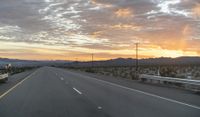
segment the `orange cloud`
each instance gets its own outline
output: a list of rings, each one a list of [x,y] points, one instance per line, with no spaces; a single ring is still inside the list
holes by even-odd
[[[92,4],[94,4],[100,7],[112,7],[112,5],[110,4],[104,4],[97,1],[99,0],[91,0]]]
[[[186,27],[185,29],[183,28],[182,32],[177,31],[171,32],[173,31],[165,32],[159,32],[159,35],[156,31],[156,33],[148,32],[150,33],[142,33],[139,37],[143,38],[144,39],[148,40],[151,45],[158,45],[160,48],[170,50],[182,50],[186,48],[187,48],[188,31],[188,30]],[[186,34],[187,34],[187,35],[183,35],[183,33]]]
[[[97,32],[93,32],[91,35],[92,38],[96,38],[100,37],[103,33],[103,31],[95,31]]]
[[[129,30],[140,30],[141,28],[141,26],[132,25],[128,24],[120,24],[122,23],[116,25],[110,26],[110,28],[115,29]]]
[[[124,8],[126,9],[119,9],[115,11],[115,15],[118,17],[126,18],[129,17],[133,16],[133,11],[128,8]]]
[[[192,28],[188,25],[187,25],[184,27],[183,28],[182,32],[183,36],[187,36],[191,34],[192,32]]]
[[[196,5],[192,10],[194,17],[198,18],[199,16],[200,18],[200,3],[196,4]]]

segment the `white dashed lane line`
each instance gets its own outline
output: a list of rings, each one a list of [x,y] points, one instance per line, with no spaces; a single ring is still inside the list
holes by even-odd
[[[59,79],[64,80],[64,78],[62,77]]]
[[[101,110],[103,108],[99,106],[98,105],[98,109]]]
[[[83,93],[78,90],[79,89],[73,88],[77,93],[81,95]]]

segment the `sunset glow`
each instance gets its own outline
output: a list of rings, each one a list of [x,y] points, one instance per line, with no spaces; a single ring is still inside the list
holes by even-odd
[[[199,0],[41,0],[37,1],[33,0],[2,0],[0,6],[0,57],[7,58],[12,58],[34,60],[75,60],[77,59],[82,61],[91,60],[91,54],[95,52],[95,60],[103,60],[121,57],[128,58],[135,58],[135,43],[139,42],[139,58],[160,57],[198,56],[200,56],[200,4]]]

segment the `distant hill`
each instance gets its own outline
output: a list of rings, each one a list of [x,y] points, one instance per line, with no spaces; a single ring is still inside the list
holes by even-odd
[[[65,65],[70,62],[68,61],[62,61],[58,60],[54,61],[42,61],[26,60],[12,59],[4,58],[0,58],[0,68],[4,67],[6,64],[12,64],[12,66],[17,67],[24,67],[28,66],[32,67],[37,66],[60,66]]]
[[[174,58],[162,57],[160,58],[151,58],[143,59],[139,59],[139,65],[200,65],[200,57],[182,57]],[[118,59],[114,59],[103,61],[95,61],[94,60],[93,65],[98,66],[134,66],[136,62],[136,59],[126,58],[116,58]],[[90,66],[93,64],[90,62],[73,62],[75,63],[70,63],[70,65],[83,66],[83,67],[86,66]]]
[[[90,62],[79,62],[77,61],[75,62],[55,60],[56,61],[42,61],[26,60],[12,59],[4,58],[0,58],[0,68],[4,67],[5,65],[10,63],[15,67],[33,66],[64,66],[62,67],[71,66],[80,66],[87,67],[92,65],[92,63]],[[160,58],[153,58],[143,59],[139,59],[139,65],[200,65],[200,57],[184,57],[172,58],[162,57]],[[116,58],[118,59],[114,59],[102,61],[94,61],[93,64],[95,66],[134,66],[136,62],[136,59],[128,58]]]

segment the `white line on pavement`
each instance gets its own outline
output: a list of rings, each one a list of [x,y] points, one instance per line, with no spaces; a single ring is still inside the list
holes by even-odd
[[[83,77],[94,80],[104,83],[114,86],[129,90],[139,93],[149,96],[157,98],[171,102],[186,106],[200,110],[200,107],[198,106],[189,104],[175,100],[167,98],[157,95],[146,92],[131,88],[123,86],[117,84],[102,80],[88,76],[83,75],[72,72],[69,72],[76,75],[77,75],[81,77]]]
[[[98,109],[101,110],[103,108],[99,106],[98,105]]]
[[[1,99],[5,96],[10,92],[15,89],[15,88],[21,84],[26,80],[32,77],[36,72],[37,71],[34,72],[25,78],[14,86],[0,96],[0,100]]]
[[[73,88],[75,91],[81,95],[83,93],[81,92],[75,88]]]

